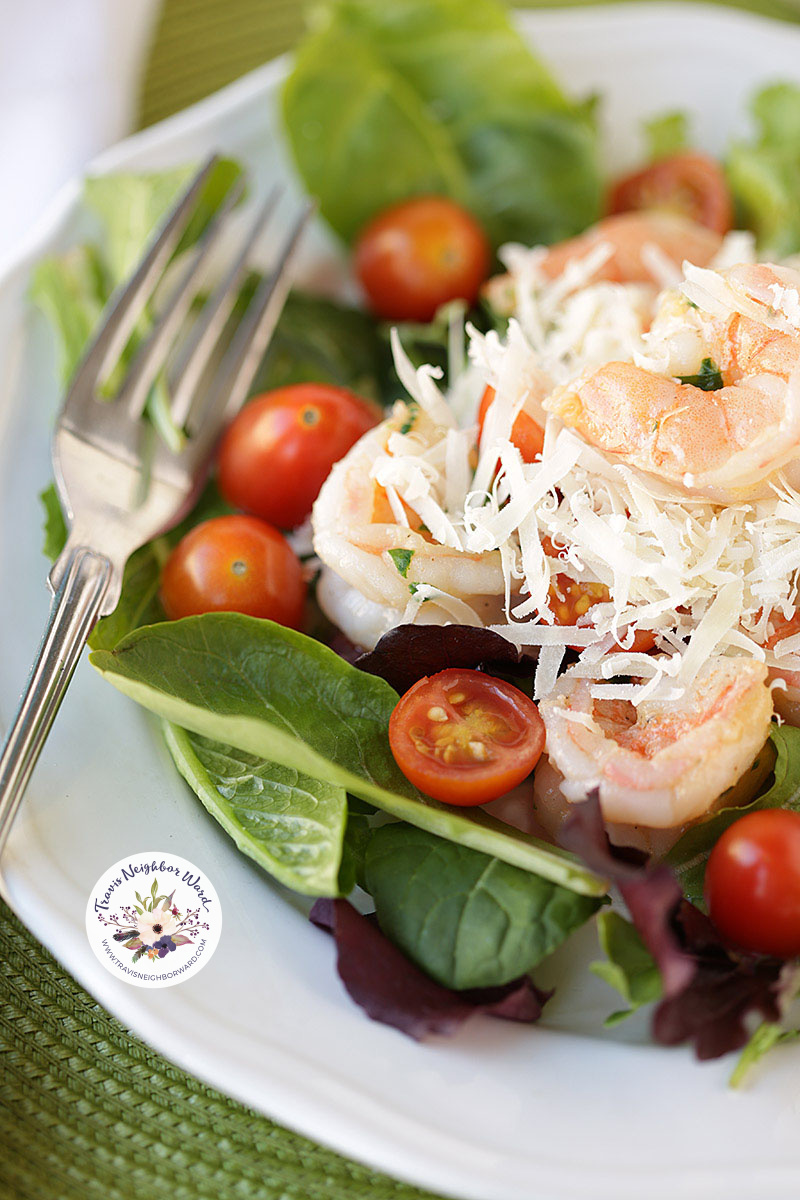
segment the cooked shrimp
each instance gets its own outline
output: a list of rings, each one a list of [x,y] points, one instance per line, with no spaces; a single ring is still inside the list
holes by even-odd
[[[709,290],[709,311],[702,311],[694,301],[674,292],[667,294],[649,337],[649,363],[613,362],[584,372],[572,382],[556,389],[543,405],[594,445],[624,461],[712,499],[727,502],[764,489],[767,478],[800,454],[800,272],[761,264],[736,267],[723,272],[700,272]],[[706,369],[718,370],[723,386],[710,391],[676,378],[700,374],[707,359]],[[788,316],[776,310],[776,300],[781,300]],[[788,318],[798,316],[798,328]]]
[[[701,267],[710,263],[720,248],[722,240],[718,234],[677,214],[637,211],[606,218],[579,236],[550,247],[542,261],[542,270],[550,279],[560,275],[571,260],[584,257],[601,244],[608,245],[611,253],[602,265],[598,267],[590,282],[602,280],[621,283],[659,283],[662,278],[655,260],[669,260],[679,272],[684,259]]]
[[[366,434],[334,468],[322,488],[313,509],[314,551],[336,579],[324,572],[319,597],[323,609],[353,641],[370,649],[382,632],[400,622],[416,592],[428,597],[418,613],[421,621],[480,623],[500,620],[505,587],[499,551],[469,554],[462,548],[461,537],[432,481],[437,477],[437,456],[447,455],[449,445],[464,451],[464,488],[469,482],[465,453],[475,433],[454,431],[448,444],[448,430],[437,427],[428,414],[417,410],[410,420],[408,406],[399,405],[396,414]],[[391,474],[395,438],[406,439],[402,448],[415,450],[416,482],[401,495],[401,488],[384,487],[379,480]],[[413,421],[413,428],[404,435],[399,431]]]
[[[680,700],[663,700],[655,694],[635,708],[627,701],[596,700],[591,695],[592,682],[567,671],[551,695],[539,703],[546,729],[546,752],[551,765],[562,774],[561,791],[568,802],[583,800],[588,791],[597,787],[604,819],[610,823],[658,829],[674,829],[696,820],[712,809],[720,794],[737,783],[751,765],[768,737],[773,708],[764,665],[744,657],[720,657],[708,660]]]
[[[559,276],[573,263],[580,261],[587,263],[587,273],[580,275],[580,287],[602,282],[665,286],[665,275],[680,277],[682,264],[686,260],[699,266],[709,265],[720,250],[723,239],[706,228],[680,216],[664,213],[639,211],[608,217],[576,237],[549,247],[535,250],[537,270],[544,279],[552,280]],[[511,274],[503,274],[490,279],[484,287],[484,293],[496,310],[505,316],[513,313],[516,306],[515,285]]]

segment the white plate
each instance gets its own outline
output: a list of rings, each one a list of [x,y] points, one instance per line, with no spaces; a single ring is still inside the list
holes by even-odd
[[[334,972],[333,944],[310,925],[291,899],[241,856],[177,778],[147,716],[105,685],[82,665],[33,780],[4,863],[3,893],[27,925],[98,1000],[163,1054],[230,1094],[322,1142],[403,1178],[471,1200],[670,1200],[679,1194],[729,1200],[795,1200],[800,1191],[800,1050],[777,1052],[755,1087],[741,1096],[726,1089],[730,1061],[698,1067],[688,1052],[648,1046],[642,1022],[626,1032],[627,1043],[600,1037],[596,1029],[615,998],[581,968],[543,1027],[532,1029],[479,1018],[454,1038],[419,1045],[366,1019],[346,998]],[[699,143],[718,151],[745,121],[745,98],[763,81],[800,76],[800,31],[740,14],[681,5],[539,12],[519,20],[573,91],[601,91],[615,166],[636,160],[640,117],[679,106],[694,110]],[[37,255],[69,246],[81,232],[77,184],[66,191],[0,283],[0,711],[7,723],[48,609],[36,494],[48,480],[48,427],[58,401],[49,333],[24,303],[30,268]],[[221,895],[225,930],[216,956],[198,976],[177,988],[152,993],[117,981],[98,965],[84,937],[83,916],[89,890],[106,866],[145,846],[172,849],[207,871]],[[286,64],[278,61],[100,158],[96,171],[164,167],[220,148],[250,163],[260,186],[289,170],[277,126],[275,97]],[[332,261],[331,244],[320,230],[305,266],[325,276]],[[560,976],[592,946],[586,934],[554,968]]]

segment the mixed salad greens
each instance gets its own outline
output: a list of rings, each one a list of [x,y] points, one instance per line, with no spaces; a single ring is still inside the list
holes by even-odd
[[[163,566],[188,530],[232,510],[212,481],[183,524],[134,554],[126,568],[121,604],[91,634],[92,664],[108,681],[159,716],[174,763],[199,799],[241,849],[283,885],[317,900],[311,918],[337,938],[339,972],[350,994],[372,1016],[417,1037],[451,1031],[475,1011],[526,1022],[538,1020],[548,996],[533,985],[529,974],[583,923],[596,919],[600,958],[590,968],[621,995],[625,1007],[607,1018],[612,1025],[644,1005],[654,1005],[653,1037],[666,1044],[690,1041],[702,1059],[744,1047],[735,1080],[771,1046],[799,1034],[784,1025],[784,1013],[797,988],[796,971],[776,957],[738,952],[722,940],[703,912],[703,882],[708,855],[721,833],[747,810],[726,807],[689,829],[658,866],[609,845],[595,795],[573,808],[559,847],[524,833],[480,808],[458,809],[424,795],[401,772],[389,748],[388,726],[399,695],[424,676],[449,668],[486,669],[528,691],[533,667],[496,633],[463,626],[404,626],[386,635],[372,652],[347,662],[319,613],[305,634],[241,612],[210,612],[167,621],[160,592]],[[595,99],[577,102],[566,96],[493,0],[334,0],[300,49],[283,91],[283,120],[297,167],[329,224],[348,242],[389,205],[432,192],[463,204],[483,227],[493,252],[506,240],[545,244],[579,233],[601,216],[605,187]],[[97,221],[97,239],[37,264],[30,293],[57,331],[62,380],[69,379],[114,287],[125,278],[192,169],[88,179],[83,199]],[[255,385],[257,394],[303,382],[331,384],[380,404],[399,396],[385,324],[361,310],[296,291],[290,296]],[[740,216],[771,254],[800,252],[800,88],[779,83],[755,97],[756,137],[730,147],[725,169]],[[773,725],[774,767],[749,809],[800,810],[800,730]],[[407,350],[447,363],[452,326],[446,315],[400,328]],[[686,117],[678,112],[648,124],[649,155],[656,161],[685,149],[691,135]],[[240,169],[228,160],[218,164],[181,250],[191,244]],[[53,488],[44,492],[47,555],[57,555],[66,532]],[[177,442],[162,383],[152,392],[147,413],[169,445]],[[364,917],[346,898],[358,887],[372,898],[375,917]],[[493,317],[478,304],[472,318],[487,329]],[[624,900],[628,915],[608,906],[611,889]]]

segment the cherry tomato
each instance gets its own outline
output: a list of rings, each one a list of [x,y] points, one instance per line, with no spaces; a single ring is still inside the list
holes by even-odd
[[[379,421],[379,413],[372,405],[346,389],[325,384],[308,383],[288,386],[257,397],[244,407],[226,431],[220,447],[218,463],[220,491],[228,502],[282,528],[293,528],[309,515],[314,501],[333,464],[343,457],[356,441]]]
[[[389,740],[396,762],[408,779],[427,795],[455,806],[475,806],[496,799],[521,782],[533,769],[541,755],[545,740],[544,724],[534,703],[514,686],[474,670],[451,668],[420,680],[400,699],[390,718]]]
[[[232,611],[269,619],[298,630],[302,626],[306,591],[301,564],[282,534],[265,522],[251,516],[231,515],[211,519],[197,526],[184,536],[172,552],[162,571],[160,599],[170,620],[213,611]]]
[[[557,626],[577,625],[580,618],[584,618],[595,604],[610,602],[610,593],[607,587],[601,583],[589,581],[577,581],[565,573],[559,573],[554,576],[549,589],[549,601]],[[655,646],[655,634],[648,630],[635,630],[632,645],[628,648],[630,652],[645,653]],[[577,650],[584,647],[572,647]]]
[[[544,431],[541,427],[529,414],[522,410],[515,419],[512,427],[510,441],[516,446],[525,462],[531,463],[541,456],[544,443]],[[489,385],[485,389],[481,399],[478,414],[479,438],[481,438],[487,414],[495,398],[495,389]]]
[[[714,846],[707,865],[705,880],[705,897],[711,919],[723,937],[745,950],[788,958],[800,955],[800,814],[780,809],[766,809],[745,815],[726,830]]]
[[[480,226],[468,212],[446,197],[428,196],[413,199],[387,209],[370,222],[359,235],[354,249],[354,269],[374,311],[387,320],[431,321],[441,304],[461,298],[471,304],[477,299],[480,286],[487,276],[490,264],[489,244]]]
[[[733,226],[733,204],[722,168],[718,162],[707,155],[693,152],[678,154],[661,159],[646,168],[620,179],[612,189],[609,202],[609,213],[614,214],[633,210],[657,208],[677,212],[721,234],[727,233]]]

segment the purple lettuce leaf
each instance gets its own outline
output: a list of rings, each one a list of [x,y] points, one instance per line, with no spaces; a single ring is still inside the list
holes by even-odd
[[[757,1013],[767,1022],[779,1021],[787,992],[785,964],[771,957],[743,954],[722,939],[707,916],[684,898],[677,879],[670,866],[636,862],[630,852],[611,845],[604,830],[598,795],[595,791],[566,819],[561,842],[617,885],[636,929],[659,970],[662,981],[662,997],[655,1010],[652,1029],[655,1040],[667,1046],[690,1041],[699,1060],[719,1057],[745,1045],[750,1037],[749,1018]]]
[[[362,915],[344,899],[320,899],[314,905],[309,916],[313,923],[332,934],[336,942],[338,973],[349,995],[372,1019],[391,1026],[419,1041],[430,1034],[452,1035],[471,1016],[481,1013],[507,1020],[529,1023],[537,1021],[551,993],[539,991],[527,976],[498,988],[456,992],[437,984],[421,971],[381,933],[375,920]]]
[[[383,635],[373,650],[356,659],[354,665],[365,672],[383,677],[401,696],[420,679],[451,667],[492,669],[513,672],[521,663],[521,654],[517,647],[498,634],[488,629],[457,625],[406,625],[399,626]]]

